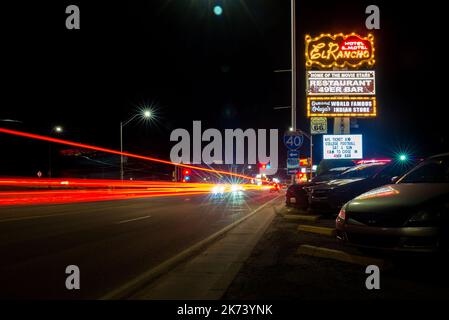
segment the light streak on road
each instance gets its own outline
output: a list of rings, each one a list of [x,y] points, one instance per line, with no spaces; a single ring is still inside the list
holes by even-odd
[[[249,180],[253,179],[252,177],[230,172],[226,171],[210,169],[186,164],[182,164],[176,163],[166,160],[125,152],[121,152],[116,150],[80,143],[46,136],[28,133],[4,128],[0,128],[0,133],[1,133],[28,138],[55,143],[76,147],[108,153],[117,155],[121,155],[132,158],[166,164],[196,170],[217,174],[227,175],[230,176],[237,177]]]
[[[205,194],[213,193],[216,184],[200,183],[186,183],[162,181],[132,181],[89,179],[51,179],[29,178],[0,178],[0,185],[1,189],[0,194],[0,206],[21,205],[56,204],[118,200],[155,197],[168,196],[181,196]],[[240,184],[241,190],[260,190],[269,189],[271,186],[259,186],[251,184]],[[233,191],[232,184],[222,184],[223,193],[228,193]]]

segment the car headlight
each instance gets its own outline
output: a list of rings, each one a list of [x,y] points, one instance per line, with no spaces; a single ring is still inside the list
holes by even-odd
[[[236,185],[231,185],[231,192],[235,193],[238,192],[243,191],[243,186],[235,184]]]
[[[411,216],[407,222],[407,226],[413,227],[414,226],[422,227],[427,226],[434,226],[438,224],[440,222],[441,218],[441,213],[439,210],[435,209],[433,210],[422,210]]]
[[[221,194],[225,192],[225,187],[220,185],[217,185],[213,187],[211,191],[214,194]]]

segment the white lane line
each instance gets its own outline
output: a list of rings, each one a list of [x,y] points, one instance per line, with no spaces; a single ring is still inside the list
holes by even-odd
[[[1,223],[11,222],[27,220],[39,219],[43,218],[58,217],[76,214],[78,214],[78,212],[74,212],[70,213],[57,214],[43,215],[29,216],[17,218],[11,218],[1,219],[0,222]]]
[[[167,273],[179,264],[204,250],[207,246],[214,242],[229,231],[241,223],[255,215],[258,212],[282,196],[280,195],[265,203],[246,215],[213,234],[181,252],[158,265],[127,282],[121,286],[115,289],[98,299],[103,300],[108,300],[123,299],[130,296],[150,283],[162,275]]]
[[[121,224],[129,222],[141,220],[146,219],[151,217],[151,215],[147,215],[149,216],[145,216],[137,218],[127,220],[123,220],[118,222],[115,223],[117,224]]]

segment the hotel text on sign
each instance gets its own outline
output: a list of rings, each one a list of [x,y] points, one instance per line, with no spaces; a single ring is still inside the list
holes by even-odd
[[[372,67],[375,63],[374,56],[374,37],[371,33],[366,37],[362,37],[354,33],[347,35],[341,33],[336,35],[324,34],[313,38],[309,35],[305,36],[306,44],[305,54],[306,56],[306,67],[318,66],[319,67],[324,68],[341,67],[339,68],[349,67],[358,68],[365,64]]]

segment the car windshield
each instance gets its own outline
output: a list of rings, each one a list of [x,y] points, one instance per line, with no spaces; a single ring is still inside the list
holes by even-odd
[[[357,178],[367,178],[372,176],[381,171],[382,169],[385,165],[384,163],[372,163],[370,164],[364,164],[356,166],[345,171],[341,174],[340,174],[338,178],[340,179]]]
[[[413,169],[401,179],[398,183],[449,183],[449,155],[444,157],[439,157],[430,159],[424,162]]]

